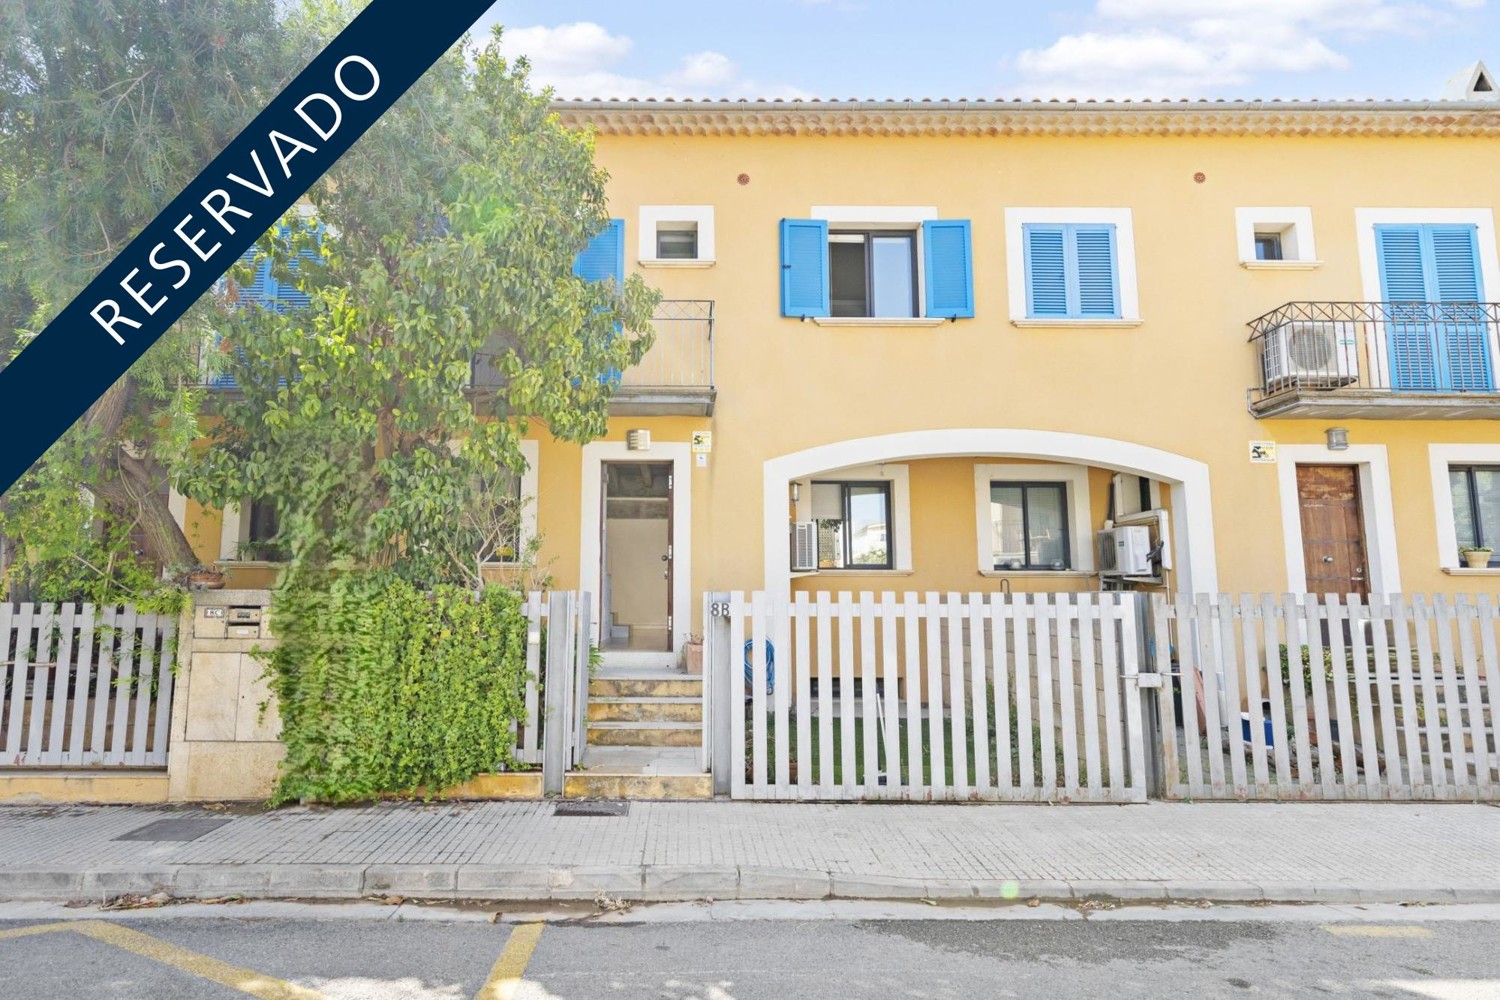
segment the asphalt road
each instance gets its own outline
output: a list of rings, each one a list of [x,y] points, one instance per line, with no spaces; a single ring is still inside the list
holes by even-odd
[[[647,911],[544,923],[489,923],[482,913],[424,913],[410,922],[335,914],[330,908],[289,908],[269,916],[231,914],[225,918],[156,914],[154,919],[110,919],[108,914],[85,914],[83,919],[0,920],[0,996],[10,1000],[59,1000],[78,997],[154,1000],[319,996],[334,1000],[594,1000],[598,998],[668,998],[672,1000],[1053,997],[1378,997],[1453,1000],[1500,997],[1500,914],[1495,911],[1371,910],[1322,908],[1278,915],[1260,911],[1094,913],[1081,920],[1078,912],[933,912],[929,919],[894,919],[877,904],[833,914],[778,904],[756,915],[712,913],[710,908]]]

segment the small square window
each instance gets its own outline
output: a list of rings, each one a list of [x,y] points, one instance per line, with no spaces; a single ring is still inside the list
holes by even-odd
[[[990,506],[992,570],[1066,570],[1071,568],[1066,485],[1061,483],[996,482],[990,484]]]
[[[1278,232],[1256,232],[1254,239],[1256,259],[1263,261],[1279,261],[1284,259],[1283,250],[1282,234]]]
[[[658,228],[656,235],[657,243],[657,258],[663,260],[693,260],[698,258],[698,234],[696,228],[680,229]]]

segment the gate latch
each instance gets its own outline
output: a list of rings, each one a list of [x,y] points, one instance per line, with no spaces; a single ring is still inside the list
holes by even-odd
[[[1162,685],[1162,676],[1157,673],[1141,673],[1136,675],[1133,675],[1140,688],[1160,688]]]

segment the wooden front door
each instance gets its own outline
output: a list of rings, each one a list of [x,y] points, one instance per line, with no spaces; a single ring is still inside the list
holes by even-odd
[[[1308,593],[1368,596],[1369,591],[1367,553],[1357,465],[1299,465],[1296,470],[1307,586]]]

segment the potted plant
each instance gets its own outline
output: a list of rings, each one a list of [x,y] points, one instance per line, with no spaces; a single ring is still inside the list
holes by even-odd
[[[1489,564],[1493,551],[1490,547],[1480,546],[1462,547],[1459,552],[1464,558],[1468,567],[1477,569],[1486,568]]]
[[[703,671],[703,635],[696,633],[689,633],[686,637],[683,647],[683,660],[684,668],[689,675],[701,675]]]
[[[189,588],[195,590],[217,590],[225,588],[225,575],[217,566],[201,564],[192,568],[187,574],[186,581]]]

